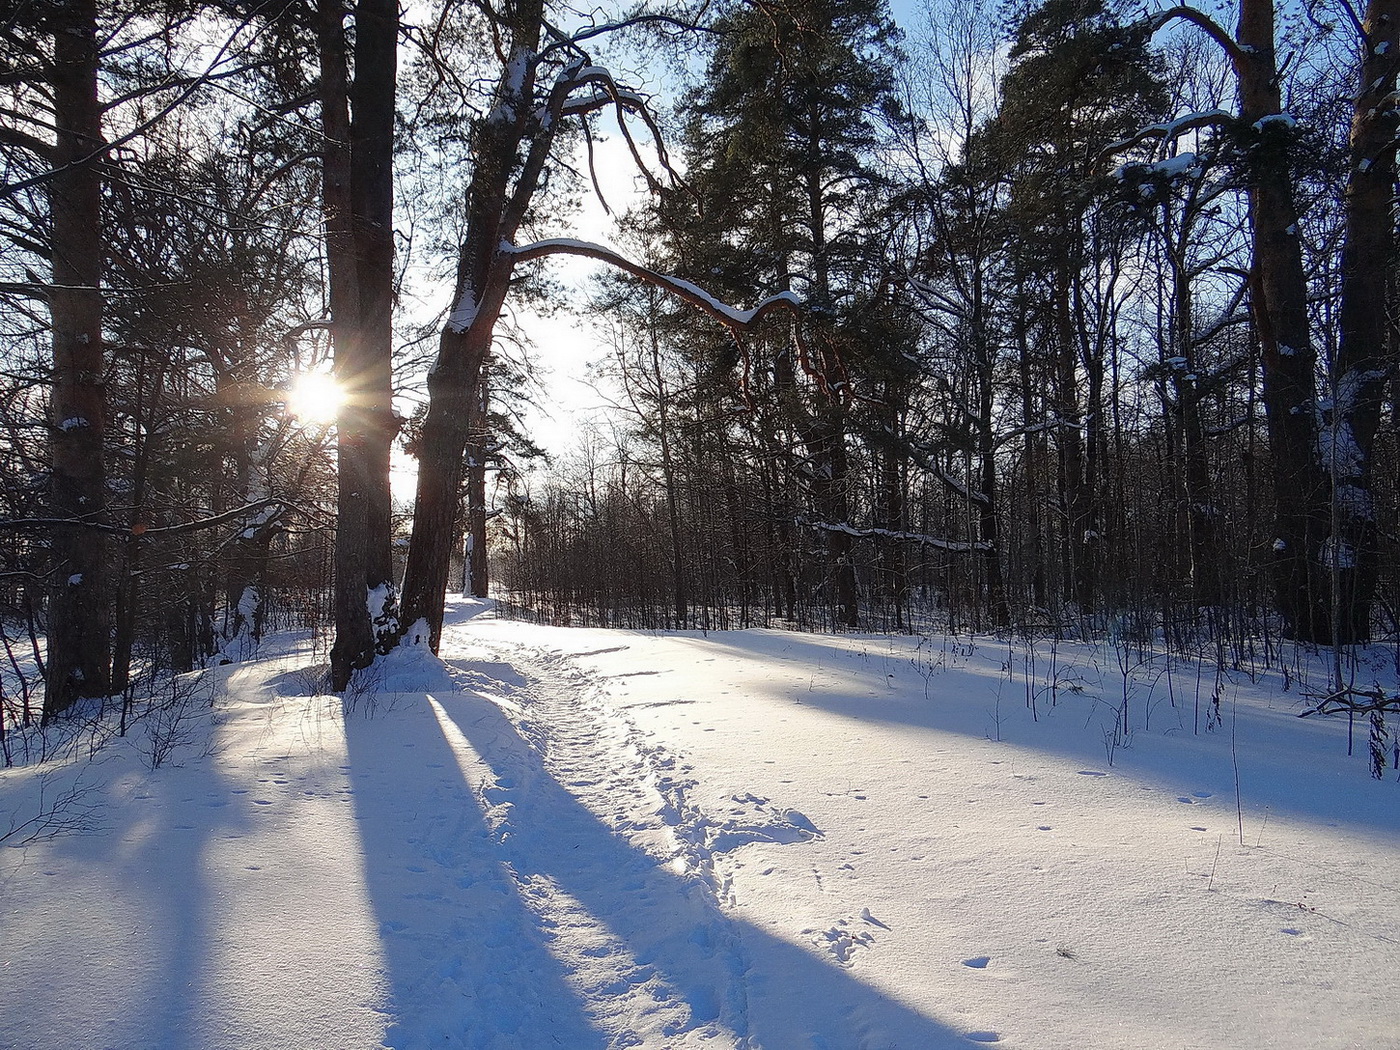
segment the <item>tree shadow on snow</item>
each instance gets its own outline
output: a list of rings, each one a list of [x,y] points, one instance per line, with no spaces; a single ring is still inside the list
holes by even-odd
[[[837,965],[719,909],[698,877],[674,873],[616,834],[545,771],[537,753],[496,705],[474,693],[441,694],[381,722],[348,721],[352,770],[382,769],[382,756],[396,749],[435,775],[425,794],[415,794],[416,773],[398,780],[357,781],[366,867],[401,1019],[390,1045],[406,1045],[401,1033],[434,1030],[464,1046],[485,1045],[469,1029],[508,1016],[521,1047],[568,1046],[627,1045],[637,1017],[663,1038],[752,1038],[769,1050],[872,1046],[928,1050],[978,1045],[959,1033],[874,989]],[[422,903],[401,900],[405,860],[427,856],[425,894]],[[435,1009],[444,993],[459,1004],[434,1020],[405,1016],[417,1010]],[[751,1016],[746,998],[751,988],[782,1016]],[[547,951],[552,930],[569,930],[557,960]],[[465,752],[477,763],[470,774],[460,773],[452,758]],[[444,719],[433,743],[426,722]],[[750,959],[762,960],[763,972],[748,970]],[[584,1004],[568,988],[583,988]]]
[[[218,944],[214,904],[221,898],[203,861],[218,842],[248,835],[258,817],[208,761],[197,761],[187,768],[166,767],[154,776],[143,771],[132,778],[139,788],[128,797],[120,797],[121,767],[105,755],[95,761],[110,780],[92,790],[109,795],[101,809],[102,828],[94,833],[62,837],[38,846],[23,862],[43,864],[47,876],[59,880],[70,874],[81,894],[37,890],[62,901],[61,910],[11,897],[4,935],[3,999],[13,1007],[0,1022],[0,1045],[42,1050],[69,1050],[78,1038],[97,1038],[108,1050],[172,1050],[199,1045],[209,1020],[205,1014]]]
[[[354,807],[361,836],[365,877],[382,944],[391,1001],[386,1045],[401,1050],[412,1047],[490,1048],[499,1046],[554,1047],[600,1050],[606,1045],[547,946],[547,936],[521,898],[518,887],[503,868],[479,804],[424,696],[401,697],[392,710],[380,714],[352,713],[344,719]]]
[[[874,723],[1006,744],[1064,758],[1086,770],[1136,778],[1159,790],[1165,802],[1196,790],[1233,798],[1237,766],[1246,816],[1271,812],[1391,834],[1400,833],[1400,818],[1390,786],[1370,781],[1365,763],[1365,726],[1356,721],[1354,757],[1348,757],[1346,720],[1298,719],[1304,699],[1296,692],[1276,698],[1271,707],[1256,700],[1232,701],[1236,693],[1267,697],[1267,686],[1227,683],[1217,725],[1207,729],[1212,676],[1198,680],[1193,664],[1179,661],[1171,691],[1164,673],[1137,668],[1127,687],[1132,736],[1127,742],[1114,737],[1124,687],[1111,645],[1094,656],[1085,646],[1062,642],[1052,662],[1049,643],[1042,643],[1030,664],[1021,644],[1009,655],[1005,641],[978,639],[972,656],[969,641],[921,650],[913,660],[908,647],[892,649],[885,635],[839,639],[768,630],[716,632],[687,639],[701,664],[718,649],[727,660],[756,662],[741,688],[766,705],[814,707],[859,724]],[[752,713],[756,728],[772,724],[772,707]],[[775,679],[768,670],[776,662],[795,670]]]

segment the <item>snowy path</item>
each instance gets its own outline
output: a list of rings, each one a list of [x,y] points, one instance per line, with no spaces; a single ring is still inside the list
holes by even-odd
[[[1393,1003],[1400,1001],[1400,815],[1395,783],[1375,784],[1344,757],[1343,725],[1299,721],[1275,682],[1235,684],[1235,735],[1191,733],[1188,707],[1136,696],[1153,721],[1116,753],[1106,750],[1098,695],[1112,697],[1081,654],[1074,689],[1030,714],[1004,648],[948,645],[936,657],[911,638],[820,638],[765,630],[707,637],[543,628],[479,617],[465,604],[444,637],[443,661],[401,652],[345,719],[337,699],[303,695],[314,656],[304,648],[232,669],[214,736],[151,773],[135,749],[112,745],[84,770],[103,828],[0,854],[0,1047],[27,1050],[550,1048],[674,1050],[940,1050],[991,1045],[1025,1048],[1400,1048]],[[0,775],[0,818],[33,797],[33,771]]]

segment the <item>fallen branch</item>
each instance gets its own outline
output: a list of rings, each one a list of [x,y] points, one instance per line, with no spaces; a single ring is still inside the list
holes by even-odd
[[[1299,718],[1314,715],[1327,715],[1345,713],[1354,714],[1367,714],[1375,712],[1389,712],[1400,713],[1400,694],[1387,694],[1378,686],[1370,691],[1353,688],[1344,688],[1319,697],[1317,705],[1299,713]]]

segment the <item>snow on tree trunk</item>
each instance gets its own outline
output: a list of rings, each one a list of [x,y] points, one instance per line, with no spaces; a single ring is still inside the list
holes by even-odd
[[[1335,636],[1340,643],[1364,642],[1370,639],[1370,613],[1379,567],[1378,533],[1372,484],[1374,443],[1381,415],[1385,387],[1397,360],[1389,310],[1395,241],[1394,187],[1397,113],[1395,93],[1400,54],[1400,1],[1371,0],[1365,14],[1363,47],[1350,136],[1350,162],[1342,268],[1339,353],[1318,436],[1321,467],[1330,476],[1335,528],[1323,562],[1335,575]]]

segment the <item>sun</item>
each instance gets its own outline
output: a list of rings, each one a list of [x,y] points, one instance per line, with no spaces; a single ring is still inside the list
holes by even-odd
[[[339,410],[345,399],[343,390],[331,374],[320,372],[300,373],[293,381],[288,391],[286,404],[288,412],[304,423],[329,424],[335,422]]]

